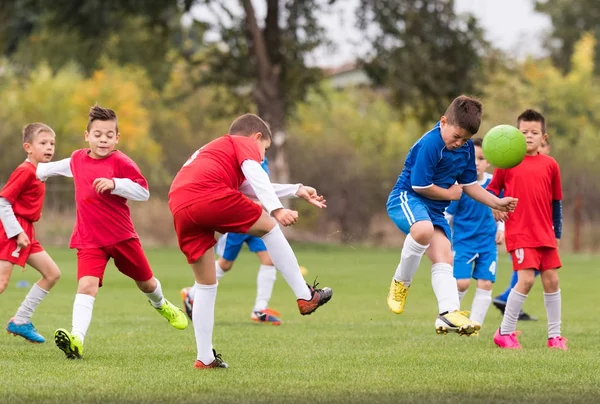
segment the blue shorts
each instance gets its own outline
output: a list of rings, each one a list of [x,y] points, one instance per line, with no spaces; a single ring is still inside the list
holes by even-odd
[[[493,283],[496,279],[497,260],[498,258],[497,250],[492,250],[485,252],[476,252],[461,250],[456,250],[454,253],[454,277],[457,279],[468,279],[487,280]]]
[[[248,234],[234,233],[226,233],[221,236],[217,242],[217,254],[228,261],[235,261],[242,248],[244,243],[248,244],[248,248],[254,253],[263,251],[267,251],[267,247],[260,237],[252,236]]]
[[[422,200],[413,196],[408,195],[407,191],[402,191],[398,197],[390,195],[387,204],[387,208],[388,214],[391,219],[401,231],[408,235],[410,232],[410,228],[415,222],[422,221],[428,221],[432,223],[434,227],[437,227],[444,231],[447,238],[451,241],[451,230],[449,225],[442,212],[430,211]]]

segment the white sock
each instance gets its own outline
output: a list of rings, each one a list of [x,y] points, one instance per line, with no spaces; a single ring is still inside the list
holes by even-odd
[[[158,308],[162,307],[164,305],[165,301],[160,282],[157,278],[153,278],[155,279],[157,284],[156,289],[152,292],[148,293],[144,293],[149,299],[150,300],[153,307]]]
[[[257,279],[257,293],[254,307],[252,311],[258,311],[263,310],[268,308],[269,301],[271,297],[274,285],[276,278],[276,270],[275,266],[261,265],[258,272]]]
[[[227,272],[223,270],[218,263],[218,260],[215,261],[216,277],[217,281],[219,281],[226,273]]]
[[[14,317],[14,324],[22,324],[29,323],[34,312],[36,308],[48,293],[49,292],[39,287],[36,282],[31,288],[24,300],[21,304],[16,313]]]
[[[547,314],[548,320],[548,338],[553,338],[561,335],[561,290],[553,293],[544,293],[544,302]]]
[[[477,287],[475,294],[471,310],[471,314],[470,319],[477,322],[482,325],[492,300],[492,290],[484,290]]]
[[[463,302],[462,301],[464,297],[467,293],[467,290],[463,291],[460,291],[459,289],[458,294],[459,298],[459,302]]]
[[[89,295],[76,293],[76,295],[73,307],[72,322],[72,334],[78,336],[83,344],[86,334],[91,322],[94,302],[96,298]]]
[[[432,281],[432,286],[438,301],[439,314],[459,310],[460,304],[458,294],[457,282],[453,275],[453,266],[447,263],[436,263],[431,267]]]
[[[414,276],[419,266],[422,256],[429,245],[421,245],[414,240],[410,234],[405,239],[401,254],[400,262],[397,267],[394,277],[395,280],[403,282],[404,286],[409,287]]]
[[[192,317],[197,348],[197,359],[206,365],[211,364],[215,359],[212,349],[212,336],[214,324],[214,313],[217,290],[218,283],[211,285],[202,285],[195,282],[195,297],[193,307],[193,313]]]
[[[266,246],[269,254],[275,266],[281,273],[288,284],[292,289],[297,299],[310,300],[312,296],[309,288],[302,276],[297,259],[291,247],[282,232],[278,224],[273,229],[262,237],[262,239]]]
[[[510,293],[508,297],[503,318],[500,329],[501,334],[509,334],[515,332],[519,314],[526,299],[528,296],[518,292],[513,288]]]

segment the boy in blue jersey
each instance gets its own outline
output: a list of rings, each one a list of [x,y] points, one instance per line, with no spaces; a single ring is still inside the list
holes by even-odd
[[[454,276],[457,281],[459,301],[463,299],[470,285],[471,277],[477,280],[477,286],[472,305],[470,319],[482,325],[492,300],[492,286],[495,281],[498,254],[496,244],[502,243],[504,239],[504,223],[495,221],[491,209],[464,194],[458,201],[452,201],[446,210],[446,218],[453,228],[452,245],[454,253]],[[493,177],[485,171],[489,166],[482,150],[482,138],[473,139],[478,184],[485,189]]]
[[[451,200],[459,200],[463,191],[472,198],[492,208],[502,211],[513,211],[518,200],[514,198],[499,198],[488,192],[477,183],[474,146],[470,139],[478,130],[481,122],[482,106],[478,100],[465,96],[458,96],[450,105],[438,123],[412,146],[405,161],[404,168],[388,199],[387,208],[390,219],[407,235],[402,249],[400,262],[391,282],[387,303],[391,311],[398,314],[403,313],[409,287],[423,255],[427,255],[431,262],[432,286],[438,301],[439,316],[436,321],[436,330],[443,332],[450,331],[469,336],[480,329],[480,324],[468,318],[461,312],[456,281],[453,275],[453,259],[450,242],[451,230],[443,214]]]
[[[281,325],[280,313],[268,307],[276,278],[276,269],[272,262],[265,245],[261,238],[247,234],[231,233],[225,233],[219,239],[216,247],[216,251],[220,258],[215,261],[215,265],[217,281],[221,279],[232,267],[234,262],[245,243],[247,244],[250,251],[256,254],[261,264],[259,268],[257,279],[257,293],[255,303],[251,315],[251,320],[261,323],[276,325]],[[181,292],[184,307],[189,317],[192,318],[192,311],[194,296],[194,287],[185,287]],[[266,157],[260,166],[269,174],[268,161]]]

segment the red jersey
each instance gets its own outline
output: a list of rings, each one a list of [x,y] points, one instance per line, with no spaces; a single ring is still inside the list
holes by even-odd
[[[45,193],[45,184],[36,177],[36,168],[30,161],[25,161],[16,168],[10,176],[7,182],[0,193],[0,197],[3,197],[9,201],[17,218],[22,218],[30,222],[35,222],[39,220],[41,216]]]
[[[553,200],[562,200],[562,192],[560,170],[557,162],[551,157],[540,154],[533,156],[525,156],[524,160],[516,167],[509,169],[495,169],[492,179],[487,189],[497,195],[504,189],[504,195],[520,199],[514,212],[510,213],[505,225],[505,238],[507,251],[512,251],[519,248],[536,247],[557,247],[556,240],[553,228],[552,207]]]
[[[94,180],[98,178],[127,178],[148,189],[147,182],[134,161],[120,151],[114,151],[108,157],[101,159],[93,159],[88,155],[89,149],[82,149],[72,152],[70,166],[74,181],[76,208],[76,220],[69,247],[81,249],[106,247],[133,238],[138,238],[131,219],[127,199],[117,195],[113,195],[108,191],[98,194],[93,186]]]
[[[175,176],[169,192],[169,206],[173,214],[185,207],[190,205],[199,200],[207,200],[219,195],[220,190],[238,189],[245,179],[241,166],[245,160],[253,160],[260,163],[262,159],[258,145],[256,140],[248,137],[224,135],[210,142],[194,153]]]

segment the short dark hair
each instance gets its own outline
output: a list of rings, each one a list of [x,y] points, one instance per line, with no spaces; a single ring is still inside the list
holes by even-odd
[[[272,140],[272,135],[270,130],[267,124],[258,116],[253,114],[248,113],[239,117],[234,121],[230,127],[229,132],[230,135],[234,135],[249,136],[255,133],[260,132],[264,136]]]
[[[481,102],[475,98],[462,95],[453,100],[444,114],[446,117],[450,125],[456,126],[467,131],[472,135],[475,135],[478,131],[480,126],[483,108]]]
[[[528,122],[541,122],[542,135],[546,133],[546,124],[544,116],[539,112],[532,109],[527,109],[517,117],[517,128],[522,121]]]
[[[481,138],[473,138],[475,139],[471,139],[474,145],[474,146],[478,147],[482,147],[483,139]]]
[[[55,135],[53,129],[47,125],[43,123],[38,122],[36,123],[32,123],[27,125],[23,127],[22,133],[23,143],[32,143],[35,138],[42,132],[47,132]]]
[[[91,107],[88,116],[87,132],[88,130],[88,133],[93,122],[97,120],[104,121],[114,121],[116,125],[116,131],[118,134],[118,121],[116,113],[112,109],[104,108],[96,104]]]

